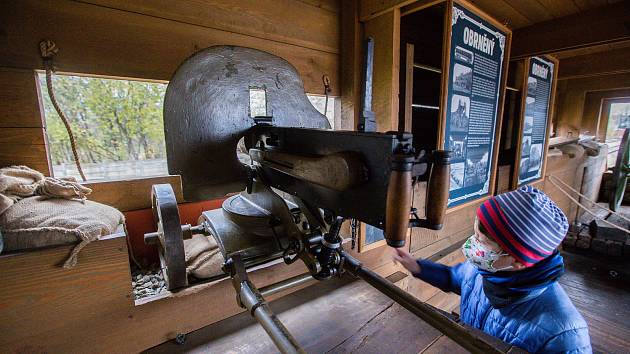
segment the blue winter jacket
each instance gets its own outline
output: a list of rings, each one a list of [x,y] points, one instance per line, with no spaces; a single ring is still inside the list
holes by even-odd
[[[422,272],[415,276],[444,291],[458,293],[461,297],[460,314],[462,321],[504,341],[533,353],[591,353],[592,351],[586,322],[574,306],[560,285],[556,281],[548,286],[546,290],[536,297],[521,303],[510,305],[500,309],[493,308],[483,291],[482,278],[476,267],[467,261],[451,267],[424,260],[418,260]]]

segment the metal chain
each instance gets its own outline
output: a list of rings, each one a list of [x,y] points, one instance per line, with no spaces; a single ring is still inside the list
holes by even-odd
[[[76,145],[76,141],[69,122],[67,118],[61,109],[56,99],[53,88],[52,81],[52,72],[54,71],[53,62],[53,57],[58,51],[58,49],[53,41],[49,40],[40,41],[40,51],[43,61],[46,74],[46,83],[48,92],[52,103],[55,109],[62,121],[68,134],[72,151],[77,169],[83,181],[87,181],[85,175],[82,169]]]
[[[358,220],[353,218],[350,222],[351,230],[351,249],[355,249],[357,239],[358,235]]]

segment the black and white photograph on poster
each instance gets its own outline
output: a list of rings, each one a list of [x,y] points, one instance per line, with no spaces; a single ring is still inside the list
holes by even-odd
[[[455,160],[464,158],[466,153],[466,143],[467,137],[464,133],[464,135],[453,135],[449,136],[449,147],[452,153],[451,158]]]
[[[535,112],[535,98],[531,97],[527,96],[529,97],[526,97],[526,111],[524,112]]]
[[[529,78],[528,76],[527,87],[527,95],[534,96],[536,95],[537,84],[537,80],[534,78],[530,76]]]
[[[455,48],[455,59],[458,61],[463,62],[469,64],[473,64],[474,60],[474,54],[470,51],[459,46],[458,46],[456,47]]]
[[[467,186],[485,183],[488,172],[488,160],[489,162],[488,149],[485,145],[480,147],[468,148],[466,163],[464,185]]]
[[[526,170],[527,172],[529,168],[529,158],[522,158],[520,163],[520,167],[519,171],[522,171],[519,173],[523,174]]]
[[[465,165],[464,161],[459,163],[451,164],[450,179],[450,185],[449,190],[453,190],[461,188],[464,186],[464,179]]]
[[[531,146],[531,150],[529,158],[529,167],[528,172],[537,171],[540,167],[542,159],[542,144],[534,144]]]
[[[525,116],[524,121],[523,135],[524,134],[531,134],[533,130],[533,116]]]
[[[461,92],[468,94],[471,92],[472,86],[472,68],[470,67],[459,64],[455,64],[454,69],[453,76],[452,74],[453,80],[453,90]]]
[[[530,152],[531,144],[531,136],[523,136],[521,148],[521,156],[529,156]]]
[[[453,95],[451,105],[451,109],[450,128],[452,132],[468,132],[469,113],[470,103],[470,98],[464,96],[458,95]]]

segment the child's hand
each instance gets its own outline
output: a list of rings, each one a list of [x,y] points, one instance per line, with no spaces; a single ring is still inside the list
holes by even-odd
[[[401,248],[393,248],[393,254],[392,259],[393,257],[394,262],[399,262],[408,270],[413,274],[417,274],[420,273],[421,269],[419,265],[416,261],[410,254],[410,253],[405,250]]]

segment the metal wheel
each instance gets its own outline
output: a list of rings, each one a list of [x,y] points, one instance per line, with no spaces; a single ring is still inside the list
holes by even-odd
[[[187,278],[183,238],[183,234],[175,195],[170,184],[158,184],[152,186],[152,207],[154,219],[157,224],[158,245],[161,267],[167,286],[169,290],[187,286],[188,282]]]
[[[613,169],[613,176],[611,182],[611,190],[609,200],[609,206],[611,210],[616,211],[620,206],[623,199],[628,177],[630,173],[630,154],[629,139],[630,129],[626,128],[624,132],[618,152],[615,166]]]

